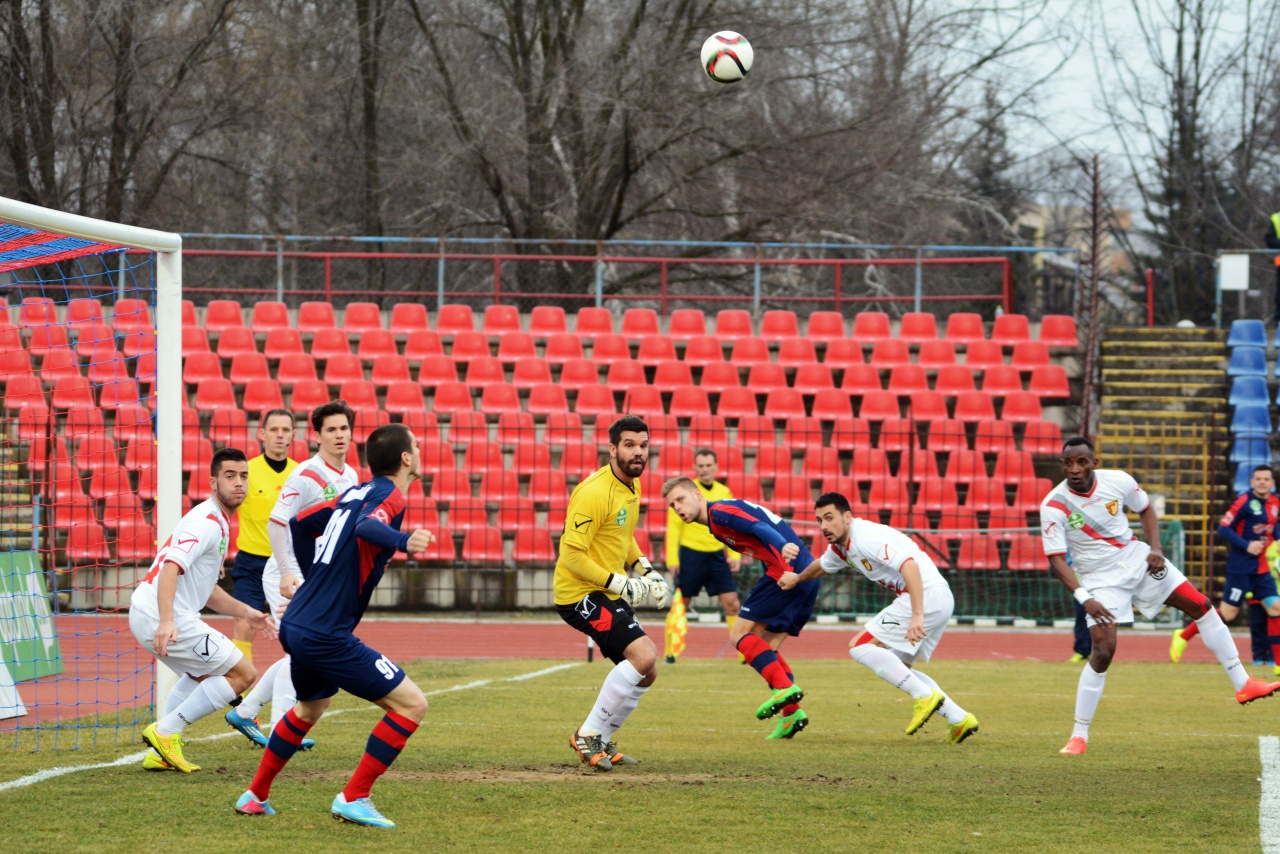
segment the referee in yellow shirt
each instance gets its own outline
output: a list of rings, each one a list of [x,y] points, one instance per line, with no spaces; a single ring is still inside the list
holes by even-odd
[[[571,737],[570,744],[584,762],[601,771],[637,761],[619,752],[611,740],[656,678],[657,649],[638,622],[632,606],[651,594],[660,609],[669,605],[670,593],[665,580],[641,552],[634,538],[641,502],[640,478],[649,460],[649,435],[646,423],[639,417],[630,414],[613,423],[609,430],[609,464],[584,479],[571,493],[554,576],[553,593],[558,612],[566,623],[590,637],[615,666],[606,677],[588,717]],[[643,573],[643,578],[629,577],[628,567]]]
[[[248,492],[238,511],[240,527],[236,545],[238,551],[231,572],[233,597],[259,611],[267,612],[269,608],[264,595],[262,583],[263,572],[272,551],[267,534],[268,519],[284,483],[299,463],[288,458],[288,452],[295,435],[294,417],[289,410],[273,409],[264,413],[256,436],[262,444],[264,453],[248,461]],[[248,659],[252,660],[252,643],[256,633],[252,623],[248,620],[236,618],[233,630],[233,643]]]
[[[730,632],[738,615],[740,600],[734,575],[742,568],[740,556],[716,540],[707,526],[699,523],[684,523],[674,511],[669,509],[666,539],[666,564],[687,605],[704,587],[710,596],[719,596]],[[718,457],[713,449],[701,448],[695,451],[694,462],[697,486],[708,501],[730,499],[734,496],[727,486],[717,481]]]

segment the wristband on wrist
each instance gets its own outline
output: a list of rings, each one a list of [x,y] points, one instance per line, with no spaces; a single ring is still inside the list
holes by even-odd
[[[1090,599],[1094,598],[1088,590],[1082,587],[1077,587],[1073,592],[1073,596],[1077,602],[1082,605]]]
[[[611,573],[606,585],[606,589],[617,595],[622,595],[625,588],[626,576],[613,573]]]

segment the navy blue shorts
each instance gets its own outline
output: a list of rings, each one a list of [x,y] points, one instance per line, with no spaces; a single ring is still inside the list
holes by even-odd
[[[370,702],[375,702],[386,696],[405,679],[406,674],[385,656],[369,647],[353,635],[324,635],[291,626],[287,621],[281,624],[279,634],[282,647],[291,657],[291,674],[298,701],[310,701],[332,697],[340,689]]]
[[[681,546],[678,553],[679,571],[677,578],[679,590],[686,601],[692,599],[705,587],[707,593],[712,596],[737,591],[737,585],[723,550],[712,552],[703,552]]]
[[[263,571],[270,557],[256,555],[241,550],[235,557],[231,571],[232,587],[232,594],[235,599],[261,612],[266,612],[268,607],[263,590]]]
[[[774,578],[764,575],[748,595],[740,610],[739,617],[764,624],[769,632],[784,632],[792,636],[797,636],[812,614],[820,587],[820,579],[814,579],[800,584],[790,590],[781,589]]]
[[[1279,595],[1275,578],[1269,571],[1265,573],[1235,574],[1226,574],[1226,581],[1222,596],[1222,603],[1239,607],[1243,605],[1246,593],[1252,593],[1255,600],[1261,602],[1269,598]]]

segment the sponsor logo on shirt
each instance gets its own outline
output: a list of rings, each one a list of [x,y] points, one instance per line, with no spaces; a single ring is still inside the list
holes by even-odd
[[[228,544],[228,539],[224,537],[220,540],[219,547],[219,556],[225,556],[227,550]]]
[[[1113,500],[1106,503],[1105,507],[1110,515],[1115,516],[1117,515],[1119,507],[1119,503],[1117,500]]]
[[[627,508],[625,506],[619,510],[615,517],[616,525],[620,527],[626,524],[628,516]]]
[[[325,486],[323,493],[323,498],[327,501],[332,500],[337,494],[337,490],[331,483]]]
[[[1085,520],[1081,513],[1073,513],[1068,517],[1067,522],[1068,526],[1073,529],[1079,529],[1085,524]]]

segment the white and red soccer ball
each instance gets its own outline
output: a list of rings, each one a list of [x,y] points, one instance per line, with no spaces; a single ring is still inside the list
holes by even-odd
[[[751,69],[754,57],[753,49],[747,39],[738,33],[730,31],[722,31],[714,34],[705,41],[701,49],[701,61],[703,69],[711,79],[721,83],[731,83],[742,79]]]

